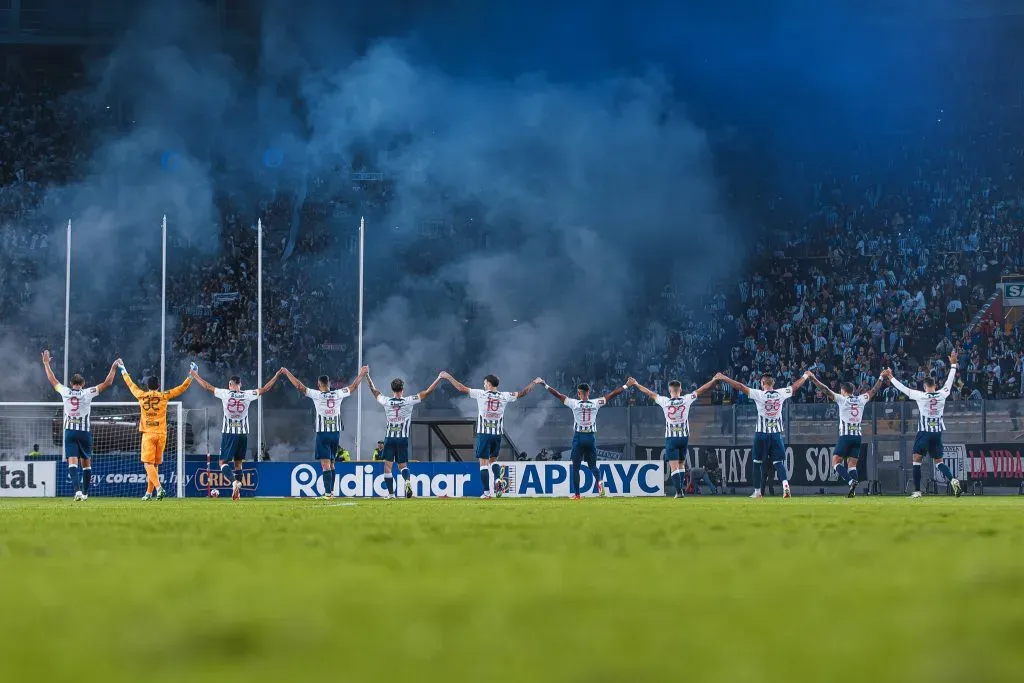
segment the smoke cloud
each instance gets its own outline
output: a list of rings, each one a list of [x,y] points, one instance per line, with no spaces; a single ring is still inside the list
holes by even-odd
[[[590,348],[635,340],[646,332],[633,327],[641,304],[670,281],[696,303],[711,278],[723,276],[743,258],[728,210],[723,204],[706,134],[686,113],[686,96],[658,69],[626,69],[574,79],[477,61],[472,70],[453,68],[446,50],[431,51],[428,27],[443,25],[425,9],[409,16],[385,8],[327,32],[323,18],[338,20],[329,3],[276,23],[280,4],[267,5],[258,60],[247,66],[214,30],[205,6],[191,1],[153,4],[109,56],[91,65],[92,83],[80,100],[96,108],[115,101],[133,123],[124,130],[99,129],[77,182],[51,189],[41,210],[56,230],[24,325],[40,325],[56,338],[62,328],[62,224],[71,217],[75,234],[74,311],[125,303],[135,288],[151,303],[159,280],[160,217],[166,213],[174,236],[197,254],[215,251],[220,218],[216,193],[227,190],[252,202],[289,192],[300,206],[313,178],[322,191],[349,186],[353,167],[384,173],[391,201],[361,207],[368,219],[366,358],[379,384],[401,375],[416,390],[447,368],[475,386],[488,371],[503,376],[503,388],[517,389],[535,376],[551,373]],[[110,356],[122,355],[129,367],[156,367],[156,307],[142,325],[106,315],[102,320],[121,329]],[[22,367],[32,360],[8,343],[18,330],[8,327],[0,339],[7,365]],[[34,372],[3,389],[7,399],[22,399],[39,381]],[[293,242],[303,227],[297,211],[286,226],[271,226]],[[330,261],[309,269],[326,284],[340,277]],[[284,161],[268,171],[259,155],[272,145]],[[348,291],[335,307],[351,311],[357,294]],[[190,292],[174,291],[179,304]],[[454,12],[460,3],[441,3]]]

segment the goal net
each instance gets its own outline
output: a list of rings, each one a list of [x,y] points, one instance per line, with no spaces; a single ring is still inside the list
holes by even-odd
[[[146,490],[146,476],[140,457],[142,435],[138,430],[141,410],[136,402],[93,402],[91,406],[92,455],[90,496],[141,497]],[[74,496],[64,454],[63,404],[55,402],[18,403],[0,402],[0,460],[56,462],[56,496]],[[185,496],[185,448],[191,434],[180,402],[170,402],[167,409],[168,433],[163,462],[159,469],[160,479],[168,494],[180,497]]]

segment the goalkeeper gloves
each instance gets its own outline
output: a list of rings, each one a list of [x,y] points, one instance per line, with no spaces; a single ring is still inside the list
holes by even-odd
[[[198,366],[195,362],[191,362],[190,365],[190,372],[198,372]]]

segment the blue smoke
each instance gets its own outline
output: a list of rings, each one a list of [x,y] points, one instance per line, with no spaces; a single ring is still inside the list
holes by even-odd
[[[368,302],[370,359],[382,372],[427,382],[438,368],[499,372],[516,384],[565,361],[599,333],[627,338],[643,332],[624,328],[629,308],[673,279],[696,300],[712,278],[728,279],[750,250],[752,228],[738,214],[755,189],[736,183],[744,169],[728,168],[722,158],[753,160],[774,179],[761,191],[808,193],[801,177],[782,171],[795,161],[847,170],[883,158],[887,133],[908,128],[932,131],[939,110],[958,111],[943,68],[966,53],[984,56],[993,31],[979,27],[952,50],[954,27],[942,22],[895,22],[852,3],[748,4],[741,15],[729,8],[660,0],[632,6],[609,2],[381,2],[370,4],[266,1],[257,32],[240,37],[218,31],[207,2],[153,1],[108,56],[89,65],[94,78],[82,102],[118,101],[133,123],[125,130],[100,129],[78,182],[54,189],[44,210],[56,226],[71,215],[81,236],[79,257],[93,265],[79,286],[85,307],[152,271],[160,215],[200,250],[215,249],[219,191],[247,198],[288,195],[294,198],[285,229],[292,247],[304,229],[301,208],[315,178],[322,193],[351,186],[351,170],[382,171],[395,189],[387,208],[363,207],[370,220],[370,273],[386,297]],[[446,252],[422,237],[422,225],[449,221],[471,215],[480,239]],[[32,324],[51,319],[62,282],[52,277],[38,283]],[[337,279],[337,268],[326,262],[310,268],[324,280]],[[467,328],[467,304],[486,325]],[[141,340],[135,352],[153,357],[151,339]],[[61,256],[54,251],[46,270],[60,269]]]

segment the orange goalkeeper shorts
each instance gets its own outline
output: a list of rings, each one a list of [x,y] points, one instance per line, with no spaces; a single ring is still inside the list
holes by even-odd
[[[142,436],[141,457],[141,461],[147,464],[160,465],[163,461],[163,456],[167,438],[165,434],[152,434],[144,433]]]

